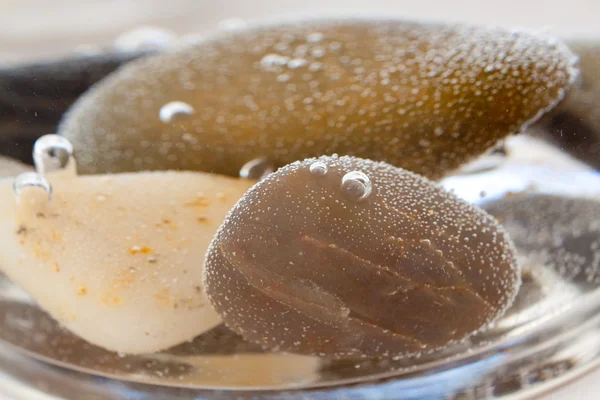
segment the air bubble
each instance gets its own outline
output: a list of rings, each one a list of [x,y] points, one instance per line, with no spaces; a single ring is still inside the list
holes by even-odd
[[[287,43],[278,43],[274,46],[273,47],[274,49],[279,52],[285,52],[289,50],[289,44]]]
[[[324,176],[327,174],[328,170],[327,166],[324,162],[318,161],[316,161],[310,165],[309,170],[312,175],[319,176]]]
[[[291,59],[287,64],[288,68],[292,69],[296,69],[304,66],[308,63],[307,62],[305,59],[299,58],[293,58],[295,59]]]
[[[65,169],[70,166],[75,167],[75,161],[73,155],[73,146],[65,137],[54,134],[41,136],[34,144],[33,155],[34,164],[38,173],[42,175],[51,172]]]
[[[274,166],[270,161],[265,158],[258,158],[252,160],[248,162],[240,169],[239,176],[246,179],[255,179],[259,180],[263,179],[267,176],[274,171]]]
[[[323,64],[320,62],[314,62],[310,64],[308,69],[310,70],[308,71],[314,72],[318,71],[322,68]]]
[[[311,51],[312,56],[316,58],[320,58],[324,57],[325,53],[325,50],[321,48],[316,48]]]
[[[342,46],[343,45],[339,42],[331,42],[329,45],[329,49],[335,51],[339,50]]]
[[[283,56],[276,54],[267,54],[262,58],[260,62],[261,66],[264,70],[270,71],[275,70],[279,67],[286,66],[289,60],[289,57]]]
[[[197,143],[198,140],[192,135],[189,133],[184,133],[182,136],[182,141],[186,142],[187,143],[193,144]]]
[[[13,184],[13,190],[17,201],[23,189],[30,187],[34,187],[41,188],[46,191],[49,201],[52,197],[52,188],[50,184],[41,174],[33,172],[26,172],[17,176]]]
[[[372,190],[372,184],[368,176],[362,172],[358,171],[353,171],[344,175],[342,179],[341,189],[345,196],[349,198],[354,201],[361,201],[367,198],[371,194]]]
[[[160,120],[164,123],[170,123],[184,120],[188,118],[195,113],[194,108],[190,105],[184,102],[178,101],[175,101],[164,104],[161,108],[159,112],[159,116]]]

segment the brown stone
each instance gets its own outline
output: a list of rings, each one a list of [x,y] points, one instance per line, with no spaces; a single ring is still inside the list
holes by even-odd
[[[234,208],[218,232],[207,253],[205,284],[212,304],[229,327],[249,340],[268,348],[308,354],[340,356],[401,356],[435,350],[461,340],[490,323],[510,305],[520,285],[520,272],[510,240],[493,217],[436,186],[430,181],[413,173],[389,165],[351,157],[320,157],[328,169],[324,175],[310,172],[311,159],[285,166],[253,187]],[[341,184],[343,177],[354,170],[365,173],[372,186],[371,193],[361,197]]]

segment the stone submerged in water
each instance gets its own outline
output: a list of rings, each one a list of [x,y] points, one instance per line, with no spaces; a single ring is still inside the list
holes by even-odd
[[[169,171],[77,177],[63,171],[47,174],[48,180],[52,185],[52,200],[48,202],[48,194],[39,190],[40,184],[21,188],[17,202],[13,193],[13,179],[0,179],[0,270],[21,287],[49,314],[63,326],[85,340],[106,349],[131,354],[149,353],[162,350],[191,339],[220,323],[220,318],[211,308],[205,296],[202,281],[203,257],[213,236],[229,210],[254,182],[197,172],[177,172]]]
[[[271,349],[330,356],[370,356],[399,357],[437,350],[464,339],[493,321],[510,305],[520,285],[520,271],[511,241],[493,217],[436,186],[430,181],[413,173],[386,164],[350,157],[321,157],[291,164],[270,175],[252,188],[235,206],[217,233],[207,252],[204,281],[211,303],[229,327],[249,340]]]
[[[99,84],[80,99],[63,120],[59,130],[74,144],[82,173],[96,173],[164,169],[202,170],[236,176],[247,161],[265,157],[277,167],[308,157],[339,153],[384,161],[436,179],[492,146],[506,135],[520,131],[561,99],[575,77],[574,57],[563,44],[551,38],[520,32],[465,26],[421,24],[397,20],[357,19],[316,19],[223,32],[196,45],[129,64]],[[172,101],[188,104],[195,112],[188,117],[165,123],[159,117],[161,108]]]

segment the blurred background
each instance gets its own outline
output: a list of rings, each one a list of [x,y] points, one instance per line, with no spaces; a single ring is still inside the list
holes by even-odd
[[[174,35],[193,33],[203,33],[213,30],[224,20],[235,18],[253,20],[283,15],[294,16],[336,13],[357,14],[374,14],[424,20],[460,21],[490,25],[523,26],[542,29],[546,28],[562,36],[599,36],[600,0],[500,0],[495,1],[469,0],[295,0],[98,0],[0,0],[0,62],[9,63],[40,57],[46,58],[72,52],[98,52],[97,46],[110,46],[119,35],[137,27],[145,26],[162,28]]]

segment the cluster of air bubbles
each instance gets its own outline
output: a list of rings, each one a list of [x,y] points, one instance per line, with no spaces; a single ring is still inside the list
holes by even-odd
[[[362,172],[358,171],[351,171],[343,176],[341,185],[341,189],[344,195],[350,199],[354,201],[361,201],[367,198],[371,194],[372,190],[372,185],[371,181],[367,175]]]
[[[159,114],[160,120],[164,123],[171,123],[184,120],[188,118],[195,113],[194,108],[190,105],[184,102],[178,101],[173,101],[163,105],[160,109]]]
[[[271,173],[274,172],[274,166],[268,159],[264,158],[256,158],[244,164],[240,170],[239,175],[241,178],[250,179],[262,180]]]
[[[23,189],[30,188],[40,188],[44,190],[48,195],[48,199],[52,199],[52,188],[49,182],[41,175],[37,173],[33,172],[26,172],[17,176],[13,184],[13,190],[15,195],[18,200],[21,193]]]
[[[320,161],[316,161],[311,164],[309,168],[310,173],[315,176],[324,176],[326,175],[328,171],[328,167],[325,163]]]
[[[35,142],[33,150],[33,161],[37,172],[29,172],[18,175],[14,181],[13,188],[15,195],[18,199],[23,189],[30,187],[42,188],[48,195],[49,200],[52,196],[52,187],[46,178],[46,174],[59,171],[70,171],[74,176],[76,173],[76,163],[73,154],[73,146],[65,137],[54,134],[49,134],[41,137]]]
[[[282,72],[282,68],[286,67],[291,70],[294,70],[308,66],[309,72],[314,72],[318,71],[322,68],[323,64],[317,61],[310,63],[307,59],[299,57],[292,58],[290,57],[272,53],[263,56],[260,63],[262,69],[266,71]]]

